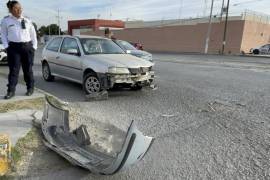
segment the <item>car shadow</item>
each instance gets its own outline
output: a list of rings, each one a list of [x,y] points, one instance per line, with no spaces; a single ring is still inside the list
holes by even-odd
[[[41,75],[39,76],[35,76],[36,86],[38,88],[55,96],[59,98],[64,101],[71,102],[82,102],[87,101],[87,99],[84,92],[81,84],[73,82],[60,78],[55,78],[55,82],[45,82]],[[135,91],[131,90],[128,88],[121,88],[117,87],[119,88],[115,88],[108,90],[108,100],[112,98],[125,97],[132,97],[136,94],[140,94],[141,95],[143,94],[143,90],[141,91]]]

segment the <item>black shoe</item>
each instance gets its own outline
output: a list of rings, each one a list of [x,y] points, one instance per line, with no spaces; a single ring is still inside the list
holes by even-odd
[[[6,96],[3,98],[7,100],[10,99],[15,96],[15,92],[7,92]]]
[[[34,89],[28,89],[25,95],[27,96],[31,96],[34,92]]]

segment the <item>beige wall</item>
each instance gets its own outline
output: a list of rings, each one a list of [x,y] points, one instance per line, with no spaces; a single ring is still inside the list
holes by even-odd
[[[245,23],[243,37],[241,49],[246,52],[249,52],[250,49],[255,47],[269,43],[270,43],[270,24],[263,23],[251,21],[245,21]]]
[[[200,23],[198,24],[190,25],[174,26],[164,27],[146,28],[142,28],[126,29],[119,31],[114,31],[115,36],[116,38],[133,42],[139,42],[143,44],[145,49],[149,51],[172,52],[187,52],[204,53],[205,41],[208,28],[208,23]],[[270,25],[267,26],[269,29],[265,28],[262,24],[241,20],[232,20],[228,22],[227,41],[225,48],[225,53],[240,54],[242,50],[246,51],[255,45],[264,43],[269,40],[270,26]],[[209,53],[216,54],[221,53],[223,37],[224,29],[224,22],[218,22],[212,24],[212,31],[209,46]],[[258,33],[259,29],[264,29],[264,37],[254,36],[254,32]],[[103,35],[103,31],[99,31],[95,32],[88,32],[82,34],[95,35]]]
[[[236,20],[238,21],[230,21],[228,24],[225,49],[225,53],[228,54],[240,54],[240,50],[242,39],[244,25],[244,21],[240,20]],[[210,53],[214,53],[216,54],[221,53],[222,49],[222,45],[224,33],[225,22],[221,22],[223,23],[217,23],[213,24],[213,29],[211,35],[211,39],[209,47],[209,51]],[[204,25],[207,29],[207,24],[205,24]]]

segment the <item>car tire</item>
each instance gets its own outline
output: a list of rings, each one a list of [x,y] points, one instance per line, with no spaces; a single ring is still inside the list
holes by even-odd
[[[131,90],[136,91],[142,90],[143,86],[142,85],[136,84],[137,85],[131,86]]]
[[[256,50],[253,50],[253,54],[257,54],[256,55],[260,53],[258,49],[254,49]]]
[[[83,88],[85,92],[85,94],[90,95],[90,94],[99,93],[101,90],[101,84],[98,78],[95,74],[96,73],[89,73],[85,75],[84,78],[83,84]]]
[[[42,69],[42,73],[44,80],[50,82],[54,81],[55,78],[52,74],[51,76],[51,71],[48,63],[46,61],[44,64],[43,62]]]

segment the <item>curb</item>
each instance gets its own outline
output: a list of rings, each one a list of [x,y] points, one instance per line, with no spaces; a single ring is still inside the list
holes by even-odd
[[[17,99],[19,100],[14,99],[3,101],[1,101],[3,99],[0,99],[0,105],[1,104],[6,103],[19,101],[24,100],[29,100],[41,98],[42,97],[37,97],[29,96],[31,97],[27,97],[26,99]],[[55,96],[47,92],[36,87],[35,88],[34,87],[35,91],[45,96],[46,95],[52,96],[56,97]],[[24,79],[19,77],[18,82],[18,84],[25,85],[25,82],[22,80]],[[0,77],[2,77],[6,78],[7,74],[0,72]]]
[[[251,55],[253,54],[247,55],[248,54],[244,55],[239,55],[240,57],[244,57],[257,58],[270,58],[270,55],[266,56],[268,55]]]

